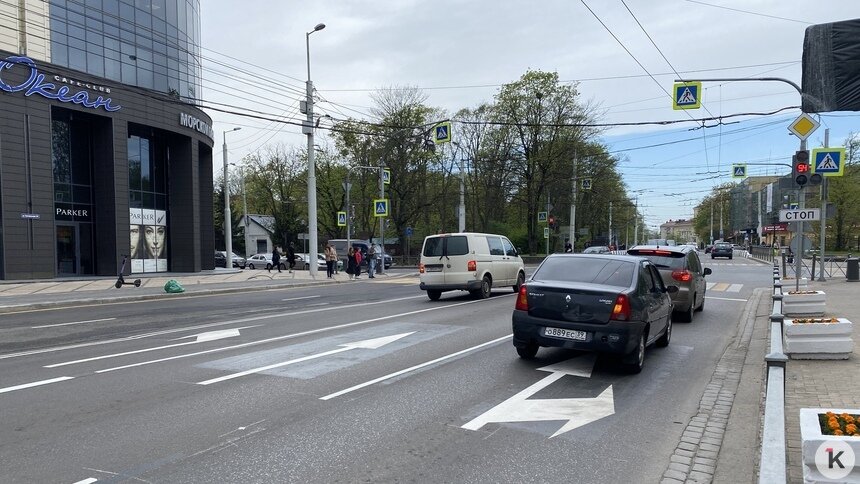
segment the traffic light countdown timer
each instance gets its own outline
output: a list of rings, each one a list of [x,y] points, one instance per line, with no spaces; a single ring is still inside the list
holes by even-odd
[[[801,150],[796,152],[792,159],[793,175],[795,182],[799,187],[803,187],[808,183],[812,185],[817,185],[821,183],[822,178],[820,174],[811,174],[810,157],[810,152],[807,150]]]

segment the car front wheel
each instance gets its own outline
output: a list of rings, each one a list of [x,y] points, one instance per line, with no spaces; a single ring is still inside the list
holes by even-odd
[[[255,268],[254,264],[252,263],[248,265],[249,269],[254,270]]]

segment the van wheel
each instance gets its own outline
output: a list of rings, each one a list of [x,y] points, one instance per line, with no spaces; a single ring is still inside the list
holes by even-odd
[[[519,293],[520,287],[523,285],[525,276],[524,277],[524,273],[520,272],[517,277],[517,281],[513,288],[514,293]]]
[[[441,291],[439,290],[427,290],[427,294],[428,298],[432,301],[436,301],[440,299],[441,295]]]
[[[475,298],[482,299],[486,299],[490,297],[491,293],[491,281],[489,277],[485,275],[482,280],[481,285],[479,289],[472,292],[472,294]]]

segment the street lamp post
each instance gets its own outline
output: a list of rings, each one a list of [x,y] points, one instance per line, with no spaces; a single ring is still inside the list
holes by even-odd
[[[308,227],[309,245],[308,257],[311,262],[316,261],[318,257],[317,216],[316,184],[314,154],[313,86],[311,79],[309,39],[310,34],[325,28],[325,24],[319,22],[312,31],[306,33],[307,72],[308,76],[306,87],[306,108],[307,120],[303,130],[307,137],[308,178],[307,182],[308,188]],[[318,265],[310,262],[309,269],[310,277],[315,278],[318,271]]]
[[[223,169],[224,185],[223,192],[225,201],[224,214],[225,250],[225,268],[228,269],[232,268],[232,251],[231,216],[229,195],[228,172],[228,156],[226,140],[226,132],[239,131],[242,127],[237,127],[223,132],[223,144],[222,148],[223,154]]]

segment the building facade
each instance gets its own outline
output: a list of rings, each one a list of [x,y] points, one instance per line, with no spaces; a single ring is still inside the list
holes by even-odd
[[[0,280],[117,274],[126,255],[125,273],[166,272],[191,272],[214,268],[212,151],[213,137],[210,118],[194,104],[201,91],[199,0],[21,0],[0,3],[0,238]]]

